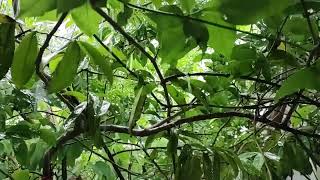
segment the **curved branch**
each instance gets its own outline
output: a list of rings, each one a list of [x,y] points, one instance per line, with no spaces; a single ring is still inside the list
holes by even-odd
[[[158,127],[147,129],[134,129],[131,133],[132,135],[141,137],[148,136],[176,127],[180,125],[196,122],[201,121],[209,120],[217,118],[238,117],[240,117],[248,119],[252,121],[260,122],[269,126],[283,130],[295,134],[313,138],[320,139],[320,135],[318,134],[311,134],[306,132],[291,128],[287,126],[274,122],[270,121],[266,118],[255,118],[254,115],[246,113],[236,112],[220,112],[216,113],[201,115],[185,118],[172,122],[166,124]],[[129,128],[125,126],[113,125],[106,125],[104,126],[100,126],[100,131],[113,132],[129,134]]]

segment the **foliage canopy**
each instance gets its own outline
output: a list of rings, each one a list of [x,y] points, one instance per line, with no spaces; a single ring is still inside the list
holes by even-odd
[[[311,178],[319,178],[320,159],[318,154],[320,145],[319,114],[320,66],[318,60],[320,55],[319,22],[320,1],[316,0],[133,0],[19,0],[8,1],[0,0],[0,179],[24,180],[29,179],[171,179],[179,180],[260,179],[284,179],[289,176]]]

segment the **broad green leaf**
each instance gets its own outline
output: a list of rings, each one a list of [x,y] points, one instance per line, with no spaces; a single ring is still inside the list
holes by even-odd
[[[58,13],[65,12],[66,12],[79,6],[84,5],[82,4],[86,3],[86,0],[66,0],[68,1],[64,0],[57,0],[57,9]]]
[[[16,180],[29,180],[29,170],[23,170],[19,169],[15,171],[14,171],[12,175],[13,179]]]
[[[21,165],[28,166],[29,164],[29,157],[25,155],[28,154],[28,147],[26,143],[24,142],[26,141],[21,141],[18,146],[15,150],[15,155],[17,160]]]
[[[52,146],[53,145],[55,144],[57,139],[56,135],[52,130],[48,129],[41,129],[39,130],[40,134],[39,134],[41,139],[47,143],[47,144]]]
[[[92,168],[94,171],[95,172],[109,180],[109,179],[111,180],[115,180],[116,178],[109,164],[105,164],[107,163],[101,161],[97,161],[92,167]]]
[[[20,0],[20,12],[18,15],[18,17],[31,17],[40,16],[44,15],[47,12],[52,10],[56,8],[56,0]]]
[[[67,161],[67,165],[73,167],[75,164],[75,160],[80,156],[83,151],[83,147],[78,143],[73,143],[75,144],[72,144],[68,146],[64,149],[64,153],[66,156]]]
[[[257,58],[257,54],[255,49],[249,45],[247,44],[243,44],[241,45],[235,46],[232,50],[231,58],[237,60],[242,61],[246,61],[250,60],[252,61],[256,59]]]
[[[277,91],[275,99],[278,100],[297,91],[301,89],[311,89],[320,90],[320,81],[318,73],[316,69],[312,68],[306,68],[300,70],[296,72],[285,80],[279,90]]]
[[[134,101],[130,115],[129,124],[129,131],[130,131],[135,127],[137,119],[138,121],[142,113],[143,108],[146,98],[147,95],[144,89],[144,86],[142,86],[137,93]]]
[[[162,59],[162,63],[166,63],[175,65],[178,59],[182,58],[184,55],[196,46],[196,43],[193,39],[192,41],[188,40],[184,32],[183,22],[182,19],[175,17],[159,15],[160,14],[149,14],[149,16],[157,25],[158,39],[160,43],[160,48],[159,55]],[[172,13],[179,14],[183,14],[180,8],[176,6],[165,6],[159,9],[165,11]]]
[[[47,148],[48,147],[46,143],[41,140],[42,141],[39,141],[30,145],[30,150],[28,154],[29,158],[30,165],[29,169],[32,170],[36,170],[37,168],[37,167],[41,166],[41,161],[45,152]]]
[[[47,89],[48,89],[48,93],[53,93],[58,92],[72,84],[73,81],[75,76],[77,75],[77,71],[79,64],[82,59],[82,55],[80,49],[80,48],[77,42],[71,42],[68,46],[68,47],[62,59],[58,65],[52,76],[52,78],[49,82]]]
[[[284,0],[280,1],[276,0],[258,0],[260,1],[253,0],[244,0],[240,1],[236,0],[220,0],[216,3],[218,4],[218,9],[222,14],[226,16],[225,20],[234,24],[242,25],[247,24],[252,24],[265,17],[272,16],[272,15],[280,13],[288,7],[293,1],[289,0]]]
[[[1,24],[0,25],[0,58],[1,56],[0,63],[0,79],[1,79],[5,76],[9,69],[12,63],[14,54],[15,44],[15,23],[3,23]]]
[[[62,59],[63,58],[63,54],[62,53],[58,53],[58,54],[53,56],[49,61],[49,69],[52,74],[56,69],[58,65]]]
[[[283,30],[284,34],[296,40],[302,40],[307,39],[312,36],[310,31],[309,26],[306,19],[302,16],[292,16],[286,21],[288,22],[284,25]],[[317,35],[318,33],[317,22],[315,18],[310,18],[311,25],[313,30]]]
[[[182,9],[183,9],[187,12],[190,13],[191,11],[194,7],[196,3],[196,1],[194,0],[180,0],[181,5]]]
[[[269,56],[268,59],[269,60],[271,64],[276,65],[280,65],[285,67],[289,65],[294,67],[298,67],[301,65],[298,63],[298,59],[293,55],[283,50],[274,50],[276,51],[272,51]]]
[[[35,32],[32,32],[25,37],[17,48],[14,55],[11,72],[12,76],[12,79],[15,85],[19,88],[21,88],[29,81],[33,74],[35,70],[35,63],[38,52],[38,43],[37,39],[36,34]]]
[[[217,27],[210,25],[206,25],[208,29],[209,35],[208,46],[212,47],[215,51],[222,54],[227,57],[230,57],[232,49],[234,46],[236,38],[236,33],[237,32],[226,29]],[[224,21],[223,20],[223,16],[217,12],[212,10],[206,10],[208,11],[204,11],[200,18],[204,20],[222,25],[223,25],[230,28],[235,28],[235,26],[231,24]]]
[[[99,24],[102,19],[102,17],[94,11],[88,2],[81,6],[72,10],[71,13],[72,18],[77,26],[83,31],[86,35],[91,36],[96,33],[98,32]]]
[[[97,66],[99,66],[100,71],[101,71],[105,74],[107,78],[111,85],[113,82],[113,74],[112,70],[111,65],[107,58],[104,57],[95,47],[88,43],[84,42],[80,42],[80,45],[82,49],[90,58]]]

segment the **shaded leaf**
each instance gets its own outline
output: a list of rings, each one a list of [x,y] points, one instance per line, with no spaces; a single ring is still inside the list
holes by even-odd
[[[86,35],[91,36],[96,33],[98,32],[99,24],[102,19],[102,17],[93,10],[89,3],[89,1],[81,6],[72,10],[71,12],[71,16],[74,21],[76,24]]]
[[[135,127],[136,123],[136,121],[140,118],[143,108],[146,98],[147,94],[146,94],[143,86],[142,86],[137,93],[132,108],[129,121],[129,131],[130,131]]]
[[[36,34],[37,33],[33,32],[29,34],[23,39],[18,47],[15,52],[13,60],[11,72],[13,81],[18,88],[22,87],[29,81],[33,74],[35,70],[35,63],[38,52],[38,43],[37,39]]]
[[[113,73],[112,71],[110,62],[105,58],[103,56],[95,47],[88,43],[84,42],[80,42],[81,47],[83,51],[87,54],[94,63],[99,66],[100,71],[102,71],[106,76],[108,80],[112,85],[113,82]]]
[[[0,25],[0,58],[1,56],[0,63],[0,79],[1,79],[5,76],[9,69],[12,63],[14,54],[15,44],[15,23],[3,23],[1,24]]]
[[[77,42],[71,42],[68,46],[68,47],[62,59],[58,65],[52,76],[52,78],[49,82],[47,89],[48,89],[48,93],[54,93],[59,91],[67,87],[72,84],[73,81],[75,76],[77,75],[77,71],[79,64],[82,59],[80,48]]]

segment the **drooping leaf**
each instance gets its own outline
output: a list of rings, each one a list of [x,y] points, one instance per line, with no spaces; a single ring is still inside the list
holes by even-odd
[[[227,57],[230,57],[232,49],[234,46],[236,38],[236,32],[223,28],[216,27],[211,25],[206,25],[208,29],[209,35],[208,46],[212,47],[217,52],[222,54]],[[217,12],[212,10],[206,10],[208,11],[204,11],[200,18],[204,20],[222,25],[223,25],[230,28],[235,28],[235,26],[231,24],[226,22],[223,20],[223,16]]]
[[[18,15],[18,17],[30,17],[41,16],[45,14],[47,12],[56,8],[56,0],[20,0],[20,12]]]
[[[61,0],[57,0],[57,11],[58,13],[65,12],[66,12],[82,5],[87,2],[85,1],[87,0],[67,0],[69,1]]]
[[[77,42],[71,42],[68,46],[68,47],[64,55],[64,56],[58,65],[52,76],[52,78],[49,82],[47,89],[48,89],[48,93],[54,93],[59,91],[69,86],[73,81],[75,76],[77,75],[77,71],[79,64],[82,59],[82,55],[80,49],[80,48]]]
[[[218,9],[222,14],[226,16],[226,21],[231,22],[231,23],[240,25],[247,24],[252,24],[265,17],[272,16],[272,15],[280,13],[292,3],[292,1],[288,0],[279,1],[277,0],[262,0],[258,1],[254,0],[245,0],[241,1],[233,0],[219,0],[218,5]],[[248,7],[250,7],[250,10],[248,10]]]
[[[72,10],[71,13],[72,18],[76,24],[86,35],[91,36],[96,33],[98,32],[99,24],[102,19],[101,16],[94,11],[89,3],[89,1],[81,6]]]
[[[146,94],[145,90],[144,86],[142,86],[137,93],[134,101],[130,115],[129,124],[129,129],[130,131],[135,127],[136,123],[136,121],[140,118],[143,108],[146,99],[147,93]]]
[[[288,22],[284,25],[283,30],[284,34],[296,40],[302,40],[307,39],[310,37],[312,37],[308,23],[304,17],[302,16],[292,16],[286,21]],[[317,22],[315,18],[310,18],[310,24],[312,28],[314,33],[318,34]]]
[[[109,180],[109,179],[112,180],[116,179],[116,178],[112,170],[111,169],[110,165],[105,163],[106,162],[99,161],[95,163],[92,167],[92,169],[100,175],[104,177]]]
[[[1,56],[0,63],[0,79],[1,79],[5,76],[9,69],[12,63],[13,59],[14,52],[15,46],[15,23],[4,23],[0,24],[0,58]]]
[[[55,134],[52,130],[48,129],[41,129],[39,130],[40,134],[39,134],[41,139],[45,141],[47,144],[52,146],[53,145],[56,143],[57,138]]]
[[[312,68],[308,68],[302,69],[290,76],[285,80],[279,90],[277,91],[275,99],[278,100],[297,91],[301,89],[311,89],[320,90],[320,88],[319,84],[320,80],[318,76],[318,73],[316,69],[311,67]]]
[[[37,33],[33,32],[29,34],[23,39],[18,47],[15,52],[13,60],[11,72],[13,81],[18,88],[22,87],[29,81],[33,74],[35,70],[35,63],[38,52],[38,43],[37,39],[36,34]]]
[[[90,58],[97,66],[99,66],[100,71],[102,71],[106,76],[108,80],[112,85],[113,81],[113,74],[110,62],[105,58],[103,56],[95,47],[88,43],[84,42],[80,42],[81,47],[82,49]]]
[[[191,11],[194,7],[196,3],[196,1],[194,0],[180,0],[181,6],[186,12],[190,13]]]
[[[160,43],[160,47],[159,55],[162,59],[162,63],[176,64],[177,60],[181,58],[189,51],[196,46],[196,42],[188,40],[184,32],[183,27],[183,22],[180,18],[168,16],[164,16],[157,14],[149,14],[149,16],[152,20],[156,22],[157,25],[158,37]],[[183,14],[180,8],[176,6],[172,5],[173,6],[163,6],[160,10],[176,14]]]
[[[28,166],[29,164],[29,157],[25,155],[28,154],[28,147],[26,143],[24,142],[26,141],[21,141],[18,146],[14,151],[15,151],[15,155],[17,160],[21,165]]]

